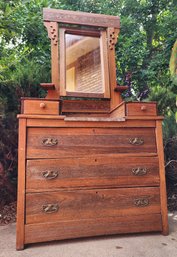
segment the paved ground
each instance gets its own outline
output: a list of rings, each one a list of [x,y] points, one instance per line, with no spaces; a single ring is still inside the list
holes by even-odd
[[[15,251],[15,224],[11,224],[7,226],[0,226],[0,257],[58,257],[177,257],[177,212],[169,214],[170,233],[169,236],[163,236],[159,233],[151,234],[125,235],[102,237],[97,238],[83,239],[71,240],[49,243],[37,244],[29,245],[25,250],[21,251]]]

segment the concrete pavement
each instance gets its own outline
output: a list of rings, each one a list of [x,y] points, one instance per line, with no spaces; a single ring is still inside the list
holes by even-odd
[[[177,212],[173,213],[169,213],[169,218],[170,232],[169,236],[164,236],[158,233],[154,233],[125,235],[121,235],[92,238],[70,240],[60,241],[48,243],[40,243],[27,246],[25,250],[21,251],[15,251],[15,224],[11,224],[6,226],[0,226],[0,257],[177,257]]]

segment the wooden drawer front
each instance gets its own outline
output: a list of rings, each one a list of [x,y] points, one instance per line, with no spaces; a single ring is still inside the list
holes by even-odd
[[[26,196],[26,224],[35,223],[52,222],[64,220],[92,219],[96,218],[109,217],[121,216],[128,215],[135,215],[155,213],[160,213],[160,209],[159,188],[138,188],[116,189],[80,190],[74,191],[65,191],[37,193],[28,193]]]
[[[146,232],[162,231],[161,214],[146,214],[146,213],[142,215],[121,216],[115,217],[99,218],[84,220],[73,220],[56,222],[43,224],[44,223],[39,223],[29,224],[25,225],[25,243],[43,242],[46,241],[58,240],[70,238],[75,238],[93,236],[113,234],[127,233]]]
[[[126,106],[126,115],[129,116],[153,116],[157,115],[157,110],[156,103],[148,103],[139,102],[135,103],[127,103]]]
[[[58,115],[59,113],[59,102],[55,101],[37,100],[24,100],[24,114],[43,114]]]
[[[95,186],[99,187],[108,186],[112,187],[117,186],[129,186],[133,185],[136,186],[159,185],[159,177],[158,158],[154,157],[109,157],[99,157],[95,158],[91,157],[85,158],[74,158],[76,159],[68,158],[62,159],[32,160],[27,160],[26,187],[28,192],[43,190],[52,190],[59,187],[72,187]]]
[[[94,128],[43,128],[28,128],[27,153],[27,158],[54,158],[71,157],[84,155],[89,156],[89,155],[102,154],[131,153],[155,153],[156,151],[155,132],[154,128],[133,128],[129,129],[125,128],[122,129]]]

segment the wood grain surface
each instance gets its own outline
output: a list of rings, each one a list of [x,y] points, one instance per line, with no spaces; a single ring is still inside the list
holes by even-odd
[[[156,116],[157,114],[157,108],[156,103],[146,102],[138,102],[140,103],[136,102],[137,103],[133,102],[134,103],[126,103],[126,115],[129,116]]]
[[[19,146],[18,151],[18,189],[17,202],[18,200],[17,209],[17,215],[16,234],[16,250],[20,250],[24,249],[24,240],[25,242],[24,234],[25,214],[25,178],[26,158],[25,160],[26,152],[26,119],[20,119],[19,122],[19,133],[18,142]]]
[[[118,28],[120,28],[120,19],[118,16],[106,15],[100,14],[96,14],[84,12],[61,10],[54,9],[48,8],[43,8],[43,17],[44,21],[53,21],[61,23],[76,24],[82,25],[86,25],[100,27],[105,27],[114,26]]]
[[[52,115],[59,115],[59,101],[48,101],[41,99],[43,100],[38,99],[40,100],[25,100],[24,103],[24,114],[33,114]]]
[[[131,216],[132,215],[149,214],[160,213],[160,203],[159,188],[155,187],[151,187],[147,188],[134,188],[108,189],[86,190],[72,190],[51,192],[33,193],[26,193],[26,224],[38,223],[55,222],[55,221],[91,219],[107,217],[114,217],[127,215]],[[58,205],[58,211],[54,213],[46,213],[42,210],[44,205],[49,205],[51,204]],[[134,201],[138,199],[145,199],[149,201],[149,204],[146,206],[136,206]]]
[[[25,225],[25,243],[43,242],[46,241],[58,240],[70,238],[75,238],[93,236],[114,234],[127,233],[145,232],[160,231],[162,230],[161,219],[161,214],[145,214],[143,215],[136,215],[119,217],[99,218],[92,219],[86,220],[80,220],[72,221],[74,220],[59,222],[55,222],[43,224],[31,224]]]
[[[158,157],[129,157],[131,156],[123,157],[118,156],[112,157],[89,157],[89,156],[85,158],[77,158],[51,159],[43,160],[45,159],[31,160],[27,160],[26,185],[26,192],[33,192],[49,190],[55,190],[58,188],[89,187],[119,187],[123,186],[127,187],[140,186],[159,186],[159,176]],[[140,172],[144,169],[147,173],[143,175],[136,175],[132,172],[140,168]],[[45,178],[44,173],[45,175],[47,171],[49,174],[58,174],[52,178]]]
[[[43,128],[42,131],[38,128],[28,128],[27,151],[27,158],[55,158],[80,156],[87,155],[106,154],[129,153],[133,152],[140,153],[156,153],[155,130],[151,128],[132,128],[130,129],[126,128],[122,129],[92,128],[51,128]],[[49,147],[43,145],[42,141],[48,138],[57,140],[58,142],[56,145]],[[141,145],[132,145],[129,140],[133,138],[140,138],[144,140],[144,143]]]
[[[163,140],[162,127],[162,123],[161,121],[157,121],[156,126],[157,148],[159,159],[159,166],[160,184],[160,192],[161,208],[162,222],[163,234],[168,236],[169,232],[168,217],[167,200],[166,183],[165,178],[165,174],[164,155]]]
[[[69,113],[108,113],[110,110],[110,100],[97,100],[99,101],[93,100],[76,100],[78,99],[72,100],[68,100],[64,99],[62,102],[62,114]]]

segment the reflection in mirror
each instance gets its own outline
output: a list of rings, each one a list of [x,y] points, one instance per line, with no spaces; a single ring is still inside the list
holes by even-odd
[[[65,33],[66,55],[66,91],[69,92],[92,93],[104,93],[101,72],[100,44],[100,41],[98,37],[94,37],[78,35],[69,34]]]

